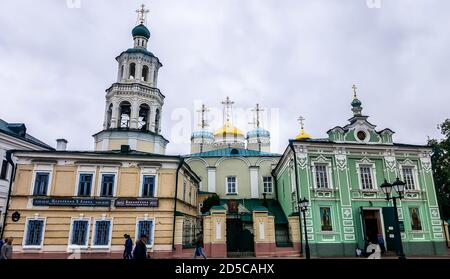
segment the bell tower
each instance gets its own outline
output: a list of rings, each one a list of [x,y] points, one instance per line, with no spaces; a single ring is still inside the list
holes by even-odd
[[[165,97],[157,87],[158,73],[162,65],[158,58],[147,49],[150,37],[150,32],[146,25],[148,11],[143,4],[140,9],[136,11],[138,15],[137,24],[132,31],[134,45],[117,56],[118,68],[117,82],[111,85],[106,91],[105,117],[102,131],[94,135],[95,151],[103,151],[120,150],[121,145],[129,145],[132,150],[160,154],[164,154],[168,141],[161,134],[161,115]]]

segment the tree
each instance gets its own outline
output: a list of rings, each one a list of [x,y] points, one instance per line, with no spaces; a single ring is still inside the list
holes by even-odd
[[[220,204],[220,199],[215,193],[214,195],[209,197],[203,201],[203,205],[201,209],[202,214],[206,213],[207,212],[211,209],[211,207],[215,206],[219,206]]]
[[[441,132],[444,138],[440,140],[434,139],[429,140],[428,143],[433,149],[432,154],[431,161],[432,159],[433,175],[438,199],[441,209],[441,214],[444,219],[447,220],[450,218],[450,119],[446,119],[443,123],[438,126],[438,128]]]

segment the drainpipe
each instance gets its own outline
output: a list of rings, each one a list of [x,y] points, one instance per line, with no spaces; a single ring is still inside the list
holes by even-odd
[[[298,177],[297,162],[297,158],[295,149],[292,141],[290,141],[289,145],[294,155],[294,164],[295,182],[296,192],[297,200],[297,204],[300,200],[300,190],[298,182]],[[299,222],[300,242],[300,252],[302,255],[303,251],[303,243],[301,230],[302,225],[301,224],[301,219],[300,208],[298,210],[299,218]]]
[[[8,163],[12,166],[10,178],[10,180],[6,205],[4,216],[4,220],[3,221],[1,234],[0,239],[3,239],[6,226],[6,222],[8,214],[9,207],[11,194],[12,190],[12,185],[16,170],[17,166],[18,165],[15,165],[12,159],[12,151],[10,150],[9,149],[6,153],[6,159]]]
[[[176,172],[175,191],[174,197],[174,201],[173,220],[173,229],[172,242],[173,246],[172,249],[175,250],[175,235],[176,217],[177,203],[178,185],[179,172],[184,163],[184,158],[180,158],[179,164]]]
[[[274,174],[274,170],[272,170],[271,173],[272,178],[274,183],[275,195],[275,200],[278,200],[278,187],[275,172]]]

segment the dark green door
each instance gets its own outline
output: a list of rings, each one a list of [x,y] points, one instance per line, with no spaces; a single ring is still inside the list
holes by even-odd
[[[397,251],[399,246],[398,247],[398,242],[399,240],[395,238],[395,209],[392,207],[384,207],[382,209],[385,234],[386,249],[392,251]]]

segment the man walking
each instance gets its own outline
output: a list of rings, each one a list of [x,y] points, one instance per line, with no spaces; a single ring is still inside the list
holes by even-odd
[[[13,238],[9,238],[5,241],[7,242],[3,244],[3,245],[0,252],[0,259],[12,259],[13,255],[13,245],[12,247]]]
[[[195,248],[194,259],[198,258],[197,257],[197,256],[201,256],[205,259],[207,259],[207,258],[204,253],[203,246],[203,237],[201,233],[199,233],[195,242]]]
[[[125,243],[124,245],[125,247],[123,255],[123,258],[126,259],[130,259],[134,258],[132,256],[133,242],[130,236],[131,235],[125,234],[124,233]]]
[[[133,253],[133,258],[136,259],[147,259],[147,245],[146,247],[147,239],[148,239],[147,235],[143,234],[144,235],[141,235],[139,240],[136,243]]]
[[[385,246],[385,242],[382,234],[378,234],[377,236],[377,240],[379,245],[381,249],[381,254],[385,254],[386,250]]]

